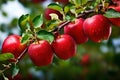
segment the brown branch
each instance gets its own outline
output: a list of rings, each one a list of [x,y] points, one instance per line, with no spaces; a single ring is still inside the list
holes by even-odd
[[[27,46],[24,50],[16,60],[19,61],[26,52],[27,52],[28,48]]]
[[[60,31],[60,29],[61,29],[66,25],[69,23],[70,23],[70,21],[66,21],[59,26],[52,30],[51,32]]]
[[[78,15],[76,18],[82,18],[80,17],[85,18],[85,16],[91,13],[95,12],[95,10],[90,10],[86,11]]]

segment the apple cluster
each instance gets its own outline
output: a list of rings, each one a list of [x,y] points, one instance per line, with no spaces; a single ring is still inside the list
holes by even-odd
[[[53,52],[55,52],[56,56],[57,56],[61,59],[65,60],[70,58],[75,55],[76,51],[76,46],[75,42],[71,36],[64,34],[65,35],[60,35],[55,39],[51,45],[50,44],[48,41],[44,40],[40,40],[36,42],[31,43],[28,48],[28,54],[35,65],[40,66],[44,66],[49,64],[52,63],[54,53],[53,55]],[[22,44],[20,40],[21,40],[21,37],[17,35],[11,35],[7,37],[4,41],[2,47],[2,53],[4,53],[11,52],[14,56],[15,57],[14,62],[15,60],[16,59],[17,59],[25,49],[26,47],[27,49],[27,45],[26,44]]]
[[[27,47],[27,52],[33,63],[37,66],[45,66],[51,64],[53,60],[53,57],[56,56],[61,59],[65,60],[69,59],[75,55],[76,53],[76,49],[78,44],[82,44],[87,42],[89,39],[93,41],[94,42],[98,43],[104,40],[108,40],[111,34],[111,30],[112,30],[111,24],[116,26],[120,27],[120,18],[108,18],[104,16],[102,15],[104,14],[96,14],[90,17],[85,19],[83,18],[77,18],[73,21],[70,22],[64,26],[64,33],[62,34],[60,34],[58,30],[58,32],[53,32],[55,38],[51,43],[46,40],[44,40],[36,38],[34,38],[38,40],[31,39],[33,40],[28,43],[30,44],[25,44],[21,43],[21,36],[17,35],[11,35],[6,38],[3,43],[2,48],[2,53],[4,53],[11,52],[14,56],[15,60],[17,60],[26,49]],[[60,20],[63,20],[63,15],[59,12],[55,10],[47,8],[45,11],[45,18],[49,20],[51,20],[50,14],[53,13],[57,14]],[[116,6],[109,6],[109,9],[111,9],[111,8],[118,12],[120,12],[120,6],[118,5]],[[37,37],[36,35],[35,37]],[[84,61],[86,61],[85,59]],[[87,60],[87,57],[86,58]]]

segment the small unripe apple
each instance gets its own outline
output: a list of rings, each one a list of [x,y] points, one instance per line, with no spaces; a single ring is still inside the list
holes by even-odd
[[[15,58],[15,59],[19,57],[26,47],[27,47],[26,44],[23,44],[20,42],[21,36],[17,35],[11,35],[7,37],[4,41],[2,45],[2,53],[9,53],[9,52],[13,54]]]
[[[50,14],[54,13],[57,14],[59,19],[62,20],[63,18],[63,16],[59,11],[48,8],[46,8],[44,13],[45,17],[47,20],[51,20],[51,18]]]
[[[101,41],[109,39],[111,32],[111,28],[109,20],[107,18],[100,14],[96,15],[95,15],[91,17],[86,19],[83,24],[85,34],[94,42],[101,42]]]
[[[28,49],[28,54],[32,61],[36,66],[45,66],[51,64],[53,59],[53,52],[51,46],[48,41],[43,40],[39,40],[41,41],[30,44],[29,48]]]
[[[73,37],[77,44],[79,44],[84,43],[88,41],[88,38],[85,34],[83,28],[84,19],[80,18],[78,19],[76,19],[75,22],[72,22],[65,26],[64,29],[64,33],[67,34],[68,34]]]
[[[53,41],[52,46],[55,53],[57,57],[61,59],[66,60],[74,56],[76,52],[76,44],[74,40],[70,35],[64,34],[62,35],[60,35]]]
[[[114,26],[120,27],[120,18],[109,18],[109,19],[113,25],[116,25]],[[116,11],[120,12],[120,5],[118,6],[109,6],[109,8],[114,9]]]

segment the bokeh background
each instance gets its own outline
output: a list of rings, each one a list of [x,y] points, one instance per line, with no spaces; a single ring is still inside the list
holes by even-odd
[[[27,54],[25,56],[19,63],[18,65],[19,65],[20,70],[18,74],[13,80],[120,80],[120,28],[115,26],[112,26],[112,31],[110,39],[102,42],[100,43],[95,43],[89,40],[87,43],[83,44],[77,46],[77,55],[72,58],[66,61],[58,59],[59,58],[55,57],[53,63],[50,65],[42,67],[36,67],[31,61]],[[20,29],[18,26],[18,20],[21,15],[26,14],[30,14],[33,18],[38,15],[45,12],[44,11],[45,9],[49,3],[57,1],[58,0],[0,0],[0,49],[1,51],[1,46],[3,42],[3,41],[8,35],[12,34],[16,34],[21,35]],[[11,77],[10,70],[8,70],[5,75],[10,79],[12,80]],[[60,3],[64,5],[66,0],[62,0],[64,1]],[[0,80],[4,79],[1,76],[0,75]]]

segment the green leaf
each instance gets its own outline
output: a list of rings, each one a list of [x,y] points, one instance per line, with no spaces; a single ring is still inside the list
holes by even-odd
[[[106,11],[104,15],[105,17],[110,18],[119,18],[120,16],[120,12],[118,12],[112,9],[111,9],[107,11]]]
[[[79,7],[87,3],[89,0],[70,0],[70,1],[73,5],[74,3],[76,7]]]
[[[56,10],[60,12],[61,13],[63,13],[62,5],[61,7],[60,5],[56,3],[52,3],[48,5],[48,8]]]
[[[52,42],[54,39],[54,34],[53,36],[52,32],[48,32],[44,30],[42,30],[38,32],[37,35],[38,38],[43,40],[47,40],[48,42]]]
[[[21,42],[22,44],[26,44],[29,40],[31,36],[29,36],[31,35],[27,33],[23,33],[22,36]]]
[[[25,32],[25,31],[27,28],[27,26],[26,26],[30,19],[30,15],[28,14],[24,15],[23,15],[19,18],[18,23],[21,30],[21,31]]]
[[[73,5],[70,9],[71,13],[76,14],[76,9]]]
[[[47,30],[49,31],[54,29],[59,23],[57,20],[50,20],[47,24]]]
[[[2,53],[4,54],[0,54],[0,61],[3,61],[8,60],[15,57],[14,56],[12,53]]]
[[[19,70],[18,66],[15,64],[13,64],[13,66],[12,77],[13,78],[18,74]]]
[[[64,8],[64,10],[65,14],[69,12],[71,7],[74,5],[70,4],[67,4]]]
[[[75,0],[76,7],[77,6],[83,5],[82,4],[82,0]]]
[[[81,0],[82,5],[86,4],[89,0]],[[78,1],[80,0],[76,0]]]
[[[43,22],[43,15],[42,14],[37,16],[33,19],[33,22],[34,28],[40,28],[42,26]]]

